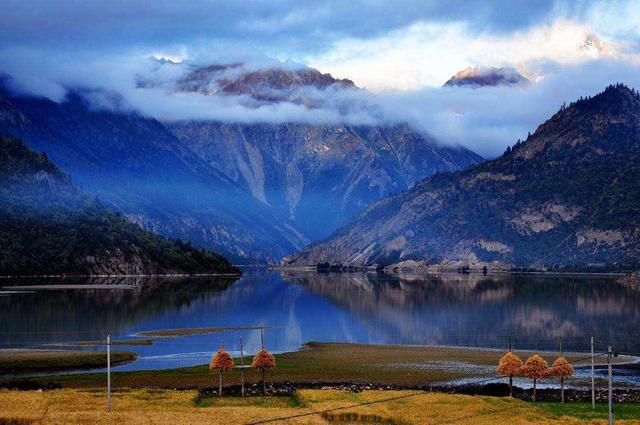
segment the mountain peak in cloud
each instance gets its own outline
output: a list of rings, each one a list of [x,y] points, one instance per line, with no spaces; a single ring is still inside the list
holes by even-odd
[[[261,103],[270,103],[289,102],[299,104],[307,104],[305,90],[347,89],[356,88],[355,84],[350,79],[336,79],[328,73],[324,74],[313,68],[300,66],[296,67],[287,66],[281,67],[271,66],[263,68],[251,68],[242,63],[231,63],[227,64],[214,64],[203,66],[197,66],[177,81],[176,86],[177,90],[183,92],[194,92],[206,95],[222,95],[247,96]]]
[[[531,82],[513,67],[490,67],[478,66],[476,67],[469,67],[457,73],[448,80],[444,85],[446,87],[454,87],[452,86],[477,88],[481,87],[506,85],[507,86],[526,85]]]
[[[580,46],[580,50],[586,54],[587,56],[595,58],[601,56],[606,51],[604,43],[593,33],[586,33],[583,44]]]

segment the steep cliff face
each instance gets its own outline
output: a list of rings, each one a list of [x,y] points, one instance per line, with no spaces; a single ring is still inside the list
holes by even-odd
[[[29,147],[45,153],[65,170],[88,193],[94,195],[125,214],[133,221],[162,235],[189,241],[197,245],[223,253],[237,262],[271,262],[308,241],[266,206],[251,196],[222,173],[214,169],[177,139],[159,122],[132,112],[126,113],[94,108],[87,98],[93,96],[110,96],[104,93],[72,93],[60,104],[44,98],[18,96],[0,90],[0,133],[22,139]]]
[[[336,125],[281,124],[277,125],[263,124],[248,125],[213,122],[181,122],[167,125],[170,130],[212,166],[243,187],[257,199],[276,210],[280,215],[292,221],[295,227],[314,240],[322,238],[376,201],[386,196],[409,188],[420,179],[438,172],[458,170],[481,161],[480,157],[467,149],[443,146],[403,125],[387,127]]]
[[[146,231],[105,207],[99,201],[90,199],[79,189],[72,185],[70,178],[61,171],[44,155],[30,150],[19,140],[0,136],[0,242],[0,275],[62,274],[147,274],[170,273],[237,273],[236,269],[225,259],[215,254],[196,249],[185,243],[168,240]]]
[[[637,93],[622,85],[615,85],[592,98],[581,100],[561,110],[537,129],[534,134],[499,158],[455,173],[441,174],[423,180],[411,190],[382,200],[327,239],[283,260],[283,264],[298,265],[326,262],[359,265],[411,263],[415,265],[458,266],[462,265],[508,267],[512,266],[616,269],[634,266],[640,255],[640,119],[640,101]]]

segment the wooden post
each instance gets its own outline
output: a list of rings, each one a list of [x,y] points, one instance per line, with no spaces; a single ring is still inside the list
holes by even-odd
[[[613,406],[613,402],[612,379],[612,361],[613,355],[612,348],[610,345],[608,348],[608,407],[609,425],[614,425]]]
[[[512,397],[513,381],[513,380],[512,376],[509,376],[509,397]],[[512,350],[512,338],[510,337],[508,339],[508,343],[509,347],[508,348],[510,353]]]
[[[564,404],[564,376],[561,376],[561,403]],[[563,355],[562,343],[562,339],[560,339],[560,357],[564,356]]]
[[[107,338],[107,412],[111,412],[111,373],[110,350],[110,336],[108,333]]]
[[[513,377],[511,376],[509,376],[509,397],[512,397],[513,379]]]
[[[243,339],[241,335],[240,338],[240,353],[241,373],[241,394],[244,398],[245,394],[244,373],[244,369],[243,348]]]
[[[594,347],[594,338],[592,335],[591,340],[591,386],[592,406],[592,410],[595,410],[595,385],[594,364],[595,360]]]

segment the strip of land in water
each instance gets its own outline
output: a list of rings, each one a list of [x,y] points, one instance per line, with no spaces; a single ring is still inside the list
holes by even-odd
[[[248,326],[246,327],[220,327],[198,328],[185,328],[171,329],[155,330],[139,332],[135,335],[145,337],[170,337],[183,336],[198,335],[224,332],[231,331],[253,330],[260,329],[267,329],[270,327],[252,326]]]
[[[107,355],[106,351],[53,350],[32,350],[13,349],[9,350],[0,350],[0,374],[18,374],[92,369],[106,367]],[[137,354],[133,352],[121,351],[111,351],[111,361],[114,366],[117,365],[131,362],[137,359]]]
[[[145,337],[143,338],[138,338],[115,340],[111,340],[111,346],[139,346],[152,345],[156,341],[160,339],[185,336],[200,335],[226,332],[233,331],[262,329],[268,329],[271,327],[249,326],[244,327],[220,327],[198,328],[183,328],[143,331],[133,335],[136,337]],[[78,346],[82,347],[97,346],[107,346],[106,340],[90,340],[88,341],[74,341],[50,343],[46,346],[57,347],[69,347]]]
[[[93,341],[76,341],[53,343],[47,344],[47,346],[56,347],[71,347],[75,346],[82,347],[90,347],[107,346],[107,340],[95,340]],[[110,345],[115,346],[143,346],[152,345],[156,339],[149,338],[147,339],[137,339],[115,340],[110,340]]]

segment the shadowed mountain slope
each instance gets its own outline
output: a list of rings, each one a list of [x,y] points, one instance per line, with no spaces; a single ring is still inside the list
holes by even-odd
[[[283,264],[296,265],[324,263],[364,265],[389,265],[401,263],[413,266],[470,266],[602,269],[634,268],[640,255],[640,99],[637,92],[622,85],[614,85],[592,98],[582,99],[559,111],[524,141],[515,145],[499,158],[455,173],[441,173],[421,181],[413,189],[380,201],[325,240],[283,260]]]

